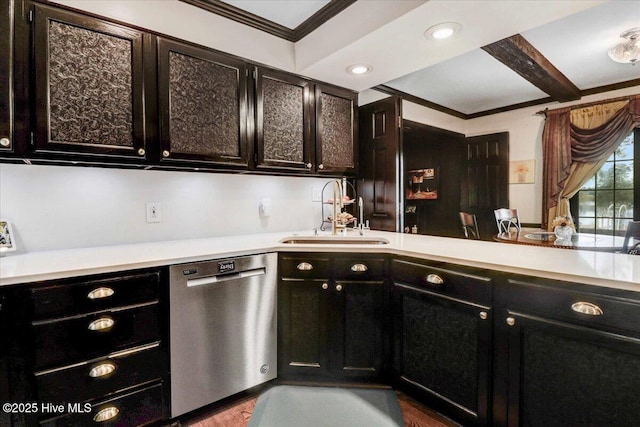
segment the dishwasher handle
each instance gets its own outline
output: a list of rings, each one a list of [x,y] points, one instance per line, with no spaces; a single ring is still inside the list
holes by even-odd
[[[198,278],[188,279],[187,282],[187,287],[191,287],[207,285],[230,281],[233,280],[248,278],[257,276],[261,276],[266,274],[266,267],[262,267],[258,268],[239,272],[221,275],[217,275]]]

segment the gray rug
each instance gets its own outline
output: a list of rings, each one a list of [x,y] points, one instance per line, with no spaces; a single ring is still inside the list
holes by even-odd
[[[387,389],[376,389],[321,387],[289,386],[276,386],[263,393],[259,397],[249,422],[248,427],[356,427],[400,427],[404,425],[402,415],[395,391]]]

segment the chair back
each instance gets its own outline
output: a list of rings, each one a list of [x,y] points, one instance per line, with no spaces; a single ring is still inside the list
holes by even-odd
[[[515,227],[518,232],[521,231],[521,226],[519,218],[518,210],[516,209],[501,208],[494,211],[497,226],[499,234],[505,232],[509,232],[511,227]]]
[[[470,239],[474,239],[478,240],[480,239],[478,227],[476,217],[474,214],[470,214],[466,212],[461,211],[459,214],[460,219],[465,237],[465,238]]]
[[[640,255],[640,221],[630,221],[627,226],[627,227],[623,244],[622,253],[632,254],[635,255]]]

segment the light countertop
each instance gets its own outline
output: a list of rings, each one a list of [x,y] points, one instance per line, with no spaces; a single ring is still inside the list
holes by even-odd
[[[268,252],[298,251],[303,252],[335,252],[384,253],[408,256],[500,271],[629,290],[640,291],[640,256],[636,256],[601,252],[539,247],[431,236],[372,231],[365,232],[365,237],[382,237],[390,241],[387,245],[361,244],[282,244],[281,239],[295,235],[308,237],[309,231],[296,233],[288,232],[231,236],[212,238],[135,244],[37,252],[11,255],[0,257],[0,286],[100,273],[111,272]],[[349,236],[357,237],[357,233],[350,232]]]

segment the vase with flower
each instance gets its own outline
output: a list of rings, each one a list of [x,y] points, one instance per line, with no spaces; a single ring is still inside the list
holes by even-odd
[[[565,241],[570,241],[572,236],[575,232],[575,226],[571,217],[567,215],[568,216],[559,216],[555,217],[552,223],[553,227],[554,233],[557,239]]]

